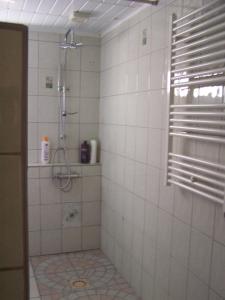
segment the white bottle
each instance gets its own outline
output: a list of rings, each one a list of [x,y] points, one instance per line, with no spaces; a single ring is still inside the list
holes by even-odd
[[[50,145],[49,141],[48,136],[44,136],[42,139],[41,144],[41,163],[46,164],[48,164],[50,160]]]
[[[91,139],[90,142],[90,164],[96,164],[97,160],[97,141],[95,139]]]

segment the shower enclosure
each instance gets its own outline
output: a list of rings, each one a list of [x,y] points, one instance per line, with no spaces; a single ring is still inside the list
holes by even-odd
[[[61,35],[56,34],[34,33],[30,34],[29,43],[29,52],[32,57],[29,61],[29,103],[28,125],[29,131],[28,146],[29,154],[28,177],[29,232],[29,252],[30,256],[60,253],[99,248],[100,244],[100,183],[101,169],[99,164],[93,165],[83,165],[79,163],[79,145],[84,140],[98,137],[99,76],[100,39],[96,38],[78,37],[84,45],[75,42],[74,29],[68,31],[61,44]],[[50,142],[52,157],[50,164],[42,165],[39,161],[41,136],[48,135]],[[52,88],[46,87],[46,78],[52,79]],[[37,76],[39,84],[35,86]],[[59,61],[62,63],[59,72]]]

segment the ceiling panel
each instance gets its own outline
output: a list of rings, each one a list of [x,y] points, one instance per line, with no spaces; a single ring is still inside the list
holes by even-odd
[[[23,11],[22,11],[20,15],[19,22],[21,23],[25,23],[23,24],[29,25],[30,21],[32,20],[33,14],[34,13]]]
[[[25,0],[17,0],[13,3],[9,3],[8,6],[8,8],[14,10],[19,10],[23,9],[23,7]]]
[[[55,15],[61,15],[63,12],[71,2],[71,0],[57,0],[55,4],[54,4],[50,10],[50,12],[48,13]]]
[[[27,0],[24,2],[23,9],[24,11],[29,12],[35,12],[40,2],[40,0]]]
[[[57,18],[58,18],[58,16],[48,15],[46,15],[44,22],[43,20],[43,25],[44,25],[49,28],[51,28],[54,24],[55,23]]]
[[[120,21],[145,5],[139,3],[134,5],[129,0],[15,0],[15,3],[0,1],[0,21],[6,21],[16,23],[22,23],[30,26],[31,30],[36,30],[56,32],[65,32],[69,26],[77,26],[78,31],[82,31],[82,33],[92,34],[99,34],[104,30]],[[85,24],[79,24],[71,23],[70,17],[74,11],[88,12],[92,14]]]
[[[8,14],[7,19],[8,22],[14,22],[12,21],[16,22],[19,22],[20,18],[21,11],[17,10],[8,10]]]
[[[48,14],[53,5],[56,3],[56,0],[51,0],[45,1],[47,0],[41,0],[40,2],[39,0],[39,5],[37,9],[38,14],[39,13]]]
[[[44,20],[45,22],[46,15],[44,14],[35,14],[32,19],[31,22],[33,25],[43,25]]]

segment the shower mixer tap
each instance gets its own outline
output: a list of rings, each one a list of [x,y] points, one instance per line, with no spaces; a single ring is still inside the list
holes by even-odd
[[[74,115],[79,113],[77,112],[71,112],[63,111],[62,114],[63,117],[66,117],[68,115]]]

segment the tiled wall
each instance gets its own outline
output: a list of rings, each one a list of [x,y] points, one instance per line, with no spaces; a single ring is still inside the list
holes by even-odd
[[[51,168],[42,166],[40,167],[30,167],[28,171],[28,187],[29,221],[29,253],[32,257],[34,255],[60,253],[99,248],[100,240],[100,203],[100,198],[101,174],[99,165],[87,166],[78,165],[76,166],[71,166],[71,171],[80,174],[82,177],[78,179],[73,179],[72,189],[68,192],[63,192],[59,190],[53,185],[51,177]]]
[[[187,1],[160,1],[160,6],[148,8],[103,37],[101,52],[101,88],[100,111],[100,135],[102,150],[102,248],[121,272],[144,300],[225,300],[225,220],[220,206],[178,188],[164,186],[165,126],[167,48],[169,17],[173,11],[180,15],[201,4],[201,1]],[[224,149],[203,143],[204,144],[189,144],[185,147],[198,156],[224,163]],[[210,92],[204,96],[199,97],[195,101],[224,102],[224,95],[212,99]],[[147,31],[147,43],[143,46],[143,30]],[[183,101],[181,96],[178,100]]]
[[[56,148],[58,139],[58,104],[59,94],[57,88],[59,65],[59,61],[63,59],[65,51],[59,48],[58,46],[63,37],[57,34],[30,32],[29,37],[29,87],[28,91],[29,97],[28,102],[29,106],[28,121],[28,134],[29,162],[35,163],[40,161],[40,153],[41,137],[45,135],[49,136],[52,150]],[[67,106],[66,108],[68,112],[78,112],[78,114],[67,117],[65,132],[67,136],[66,143],[68,149],[67,154],[70,162],[78,162],[79,158],[78,151],[80,143],[83,139],[98,138],[98,132],[99,89],[99,64],[100,52],[99,39],[90,37],[76,37],[79,41],[83,42],[84,46],[78,49],[68,50],[67,61],[67,70],[66,74],[68,91],[67,94]],[[53,88],[46,88],[46,77],[50,77],[53,81]]]

